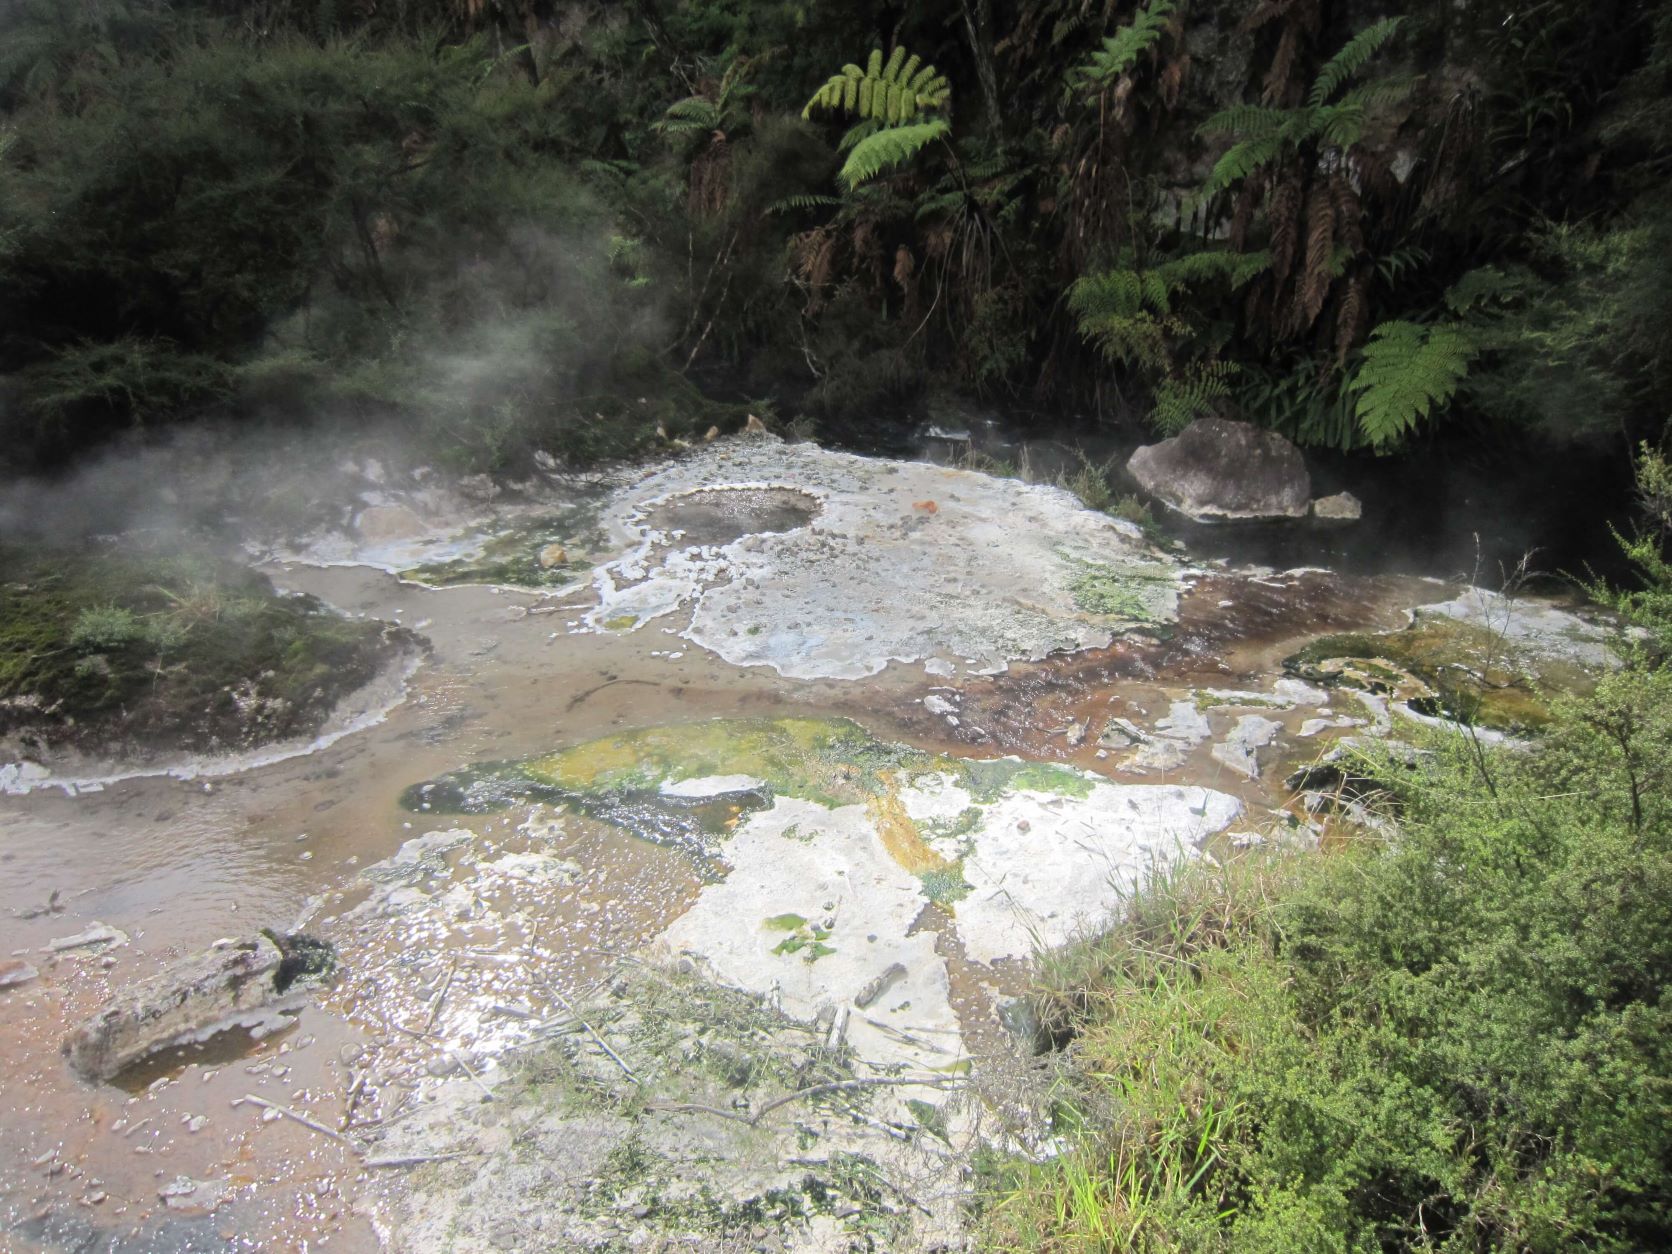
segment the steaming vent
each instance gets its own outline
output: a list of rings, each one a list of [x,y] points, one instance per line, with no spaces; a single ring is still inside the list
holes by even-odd
[[[681,533],[684,546],[724,545],[747,535],[793,531],[809,524],[822,510],[818,498],[800,490],[781,487],[720,487],[697,489],[672,496],[655,505],[643,520],[648,529],[665,533]]]

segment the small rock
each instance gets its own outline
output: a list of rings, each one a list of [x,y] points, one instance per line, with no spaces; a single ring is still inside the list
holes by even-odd
[[[21,960],[8,960],[0,963],[0,989],[18,986],[38,978],[38,971],[33,965]]]
[[[1312,503],[1312,514],[1318,519],[1330,521],[1358,521],[1362,515],[1362,504],[1351,492],[1342,492],[1331,496],[1315,499]]]
[[[59,953],[100,944],[118,945],[128,943],[128,935],[121,930],[102,923],[96,922],[82,932],[71,936],[51,940],[43,952]]]
[[[549,569],[566,564],[568,560],[566,549],[562,544],[553,543],[547,545],[540,550],[537,556],[538,562],[542,569]]]
[[[425,524],[414,511],[403,505],[380,505],[368,508],[361,512],[355,520],[355,530],[360,538],[367,543],[376,544],[409,539],[422,533]]]

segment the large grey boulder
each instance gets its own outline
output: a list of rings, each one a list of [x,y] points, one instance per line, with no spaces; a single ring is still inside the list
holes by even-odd
[[[73,1033],[63,1047],[75,1069],[89,1079],[105,1081],[157,1051],[207,1037],[228,1027],[255,1022],[299,1003],[312,986],[318,986],[334,967],[334,953],[327,944],[302,935],[284,936],[266,930],[256,937],[225,943],[172,964],[123,993]]]
[[[1206,417],[1190,424],[1179,435],[1135,450],[1126,466],[1142,489],[1189,518],[1201,522],[1300,518],[1307,515],[1311,498],[1310,476],[1300,451],[1281,435],[1241,422]]]

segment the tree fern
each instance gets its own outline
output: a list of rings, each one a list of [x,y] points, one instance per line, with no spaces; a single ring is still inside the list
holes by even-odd
[[[885,170],[908,161],[929,144],[948,135],[950,128],[944,119],[936,118],[926,122],[886,128],[871,135],[855,145],[838,175],[838,181],[845,188],[851,190]]]
[[[950,86],[947,79],[916,55],[897,45],[885,59],[879,48],[872,51],[864,68],[851,63],[824,83],[805,104],[802,116],[810,118],[815,109],[854,115],[859,121],[842,136],[838,149],[848,154],[837,181],[849,192],[877,174],[909,160],[930,143],[950,133],[945,119],[934,115],[950,102]]]
[[[1447,406],[1466,374],[1477,350],[1467,330],[1453,323],[1430,326],[1395,320],[1377,325],[1363,351],[1363,360],[1347,389],[1357,394],[1355,413],[1362,437],[1378,450],[1386,450],[1401,442],[1421,421]]]
[[[1151,0],[1135,16],[1131,24],[1121,28],[1113,35],[1104,39],[1101,49],[1092,53],[1089,60],[1071,73],[1070,80],[1075,86],[1095,92],[1132,69],[1140,57],[1159,42],[1177,6],[1174,0]]]
[[[1193,199],[1198,204],[1207,202],[1283,157],[1313,145],[1346,151],[1364,136],[1371,110],[1397,103],[1408,95],[1414,81],[1407,77],[1389,77],[1356,87],[1333,104],[1329,101],[1392,37],[1403,19],[1393,18],[1376,22],[1350,39],[1320,71],[1303,106],[1288,109],[1253,105],[1235,105],[1212,115],[1198,127],[1203,136],[1231,136],[1235,142],[1220,157]]]

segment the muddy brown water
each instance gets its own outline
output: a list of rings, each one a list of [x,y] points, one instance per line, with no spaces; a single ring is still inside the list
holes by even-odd
[[[50,790],[0,799],[0,957],[27,956],[41,976],[0,996],[0,1248],[145,1250],[375,1250],[377,1234],[353,1204],[366,1169],[340,1141],[246,1098],[286,1107],[332,1130],[394,1118],[421,1069],[452,1066],[428,1031],[463,1016],[537,1018],[598,980],[615,957],[652,937],[691,902],[702,880],[687,858],[570,815],[550,830],[519,829],[519,813],[439,820],[400,808],[404,788],[476,760],[523,758],[626,728],[721,717],[841,715],[924,748],[980,756],[1017,752],[1106,771],[1092,736],[1073,744],[1063,728],[1164,705],[1170,691],[1210,682],[1233,685],[1266,676],[1293,642],[1326,630],[1398,626],[1405,607],[1437,598],[1433,583],[1311,575],[1261,583],[1217,572],[1198,581],[1169,637],[1019,665],[999,677],[938,680],[899,664],[866,681],[790,682],[765,669],[734,669],[677,637],[668,619],[624,635],[570,633],[588,603],[483,588],[421,589],[369,568],[276,567],[275,579],[348,611],[400,621],[426,635],[434,649],[386,720],[318,751],[221,779],[139,778],[73,797]],[[117,990],[215,939],[304,918],[342,948],[342,978],[288,1027],[258,1041],[235,1033],[155,1061],[117,1085],[91,1086],[72,1075],[58,1049],[65,1034]],[[479,914],[411,935],[357,926],[353,907],[367,895],[358,869],[391,856],[405,839],[443,827],[468,827],[507,856],[538,850],[578,869],[521,911],[490,901]],[[736,525],[737,508],[770,525],[794,525],[800,501],[685,501],[669,523],[718,537]],[[1168,778],[1209,784],[1270,805],[1264,784],[1228,779],[1202,748]],[[129,944],[42,952],[97,921],[127,932]],[[956,726],[925,712],[922,697],[951,690],[965,713]]]

